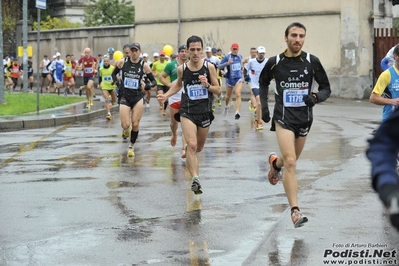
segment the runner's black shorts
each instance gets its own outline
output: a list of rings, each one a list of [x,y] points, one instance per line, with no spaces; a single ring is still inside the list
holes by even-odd
[[[121,95],[119,104],[121,105],[125,105],[131,108],[132,109],[140,100],[144,101],[143,94],[141,90],[133,91],[127,91],[127,89],[123,89],[123,95]]]
[[[299,124],[288,124],[280,120],[275,120],[273,117],[270,130],[273,131],[275,131],[275,122],[279,123],[283,128],[291,131],[295,134],[295,138],[304,137],[306,137],[308,134],[312,125],[312,122],[314,121],[309,121],[305,123]]]
[[[203,113],[199,114],[190,114],[184,111],[180,111],[179,113],[176,113],[174,117],[176,121],[180,122],[180,116],[182,116],[190,120],[191,121],[198,127],[204,128],[209,127],[214,119],[214,116],[212,112]]]

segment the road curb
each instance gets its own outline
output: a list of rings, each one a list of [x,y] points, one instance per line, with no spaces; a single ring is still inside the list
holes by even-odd
[[[59,117],[52,118],[30,119],[24,119],[24,117],[21,117],[21,120],[4,121],[0,121],[0,132],[13,131],[28,129],[35,129],[39,128],[52,127],[79,122],[83,122],[91,120],[106,115],[106,108],[101,108],[101,109],[90,111],[86,113]],[[111,106],[111,111],[115,112],[119,110],[119,105]]]

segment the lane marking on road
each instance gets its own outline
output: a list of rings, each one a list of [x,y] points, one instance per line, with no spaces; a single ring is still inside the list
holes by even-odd
[[[17,157],[26,152],[27,151],[33,150],[38,144],[51,137],[59,133],[60,132],[65,130],[71,126],[73,124],[67,124],[55,130],[47,135],[40,138],[39,140],[35,141],[29,143],[28,149],[27,149],[25,144],[21,144],[20,149],[20,150],[7,159],[0,163],[0,168],[2,168],[6,166],[6,165],[15,161]]]

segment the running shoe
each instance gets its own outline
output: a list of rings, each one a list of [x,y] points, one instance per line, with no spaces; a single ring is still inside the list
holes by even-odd
[[[133,157],[135,155],[134,150],[135,149],[131,146],[128,147],[127,156],[129,157]]]
[[[300,210],[295,209],[291,214],[291,218],[294,225],[294,228],[298,228],[303,226],[304,224],[304,223],[308,222],[308,218],[299,211]]]
[[[200,182],[198,178],[194,178],[191,186],[191,190],[195,193],[193,194],[202,194],[203,192],[201,188]]]
[[[219,97],[216,101],[216,103],[219,105],[217,106],[222,106],[222,103]]]
[[[262,123],[258,123],[257,128],[255,129],[259,130],[263,130],[264,128],[263,129],[263,124]]]
[[[248,101],[249,105],[249,110],[251,111],[255,111],[256,109],[253,105],[251,100]]]
[[[223,113],[224,116],[226,116],[228,112],[228,107],[225,107]]]
[[[88,109],[90,109],[90,104],[88,102],[86,105],[87,110]]]
[[[107,121],[108,120],[111,120],[112,117],[110,113],[109,112],[106,116]]]
[[[93,105],[93,101],[92,100],[89,102],[92,107]]]
[[[163,116],[166,116],[166,110],[163,110],[162,112]]]
[[[216,109],[216,106],[214,105],[212,105],[212,111],[213,113]]]
[[[126,139],[130,137],[130,133],[132,129],[132,128],[131,124],[127,130],[124,130],[123,129],[122,134],[123,139]]]
[[[275,170],[273,166],[273,162],[278,159],[278,156],[275,154],[277,153],[271,152],[269,156],[269,163],[270,169],[268,175],[269,182],[273,185],[276,185],[278,182],[280,178],[281,174],[281,169],[279,170]]]
[[[148,103],[147,102],[145,107],[147,108],[150,108],[150,104]]]
[[[80,87],[79,92],[79,96],[82,96],[82,89]]]
[[[163,105],[159,105],[159,109],[162,110],[163,110]]]
[[[241,114],[237,113],[235,115],[235,120],[236,120],[240,119],[240,115]]]

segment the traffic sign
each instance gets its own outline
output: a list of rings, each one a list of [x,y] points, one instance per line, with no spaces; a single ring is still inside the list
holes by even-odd
[[[36,8],[42,9],[46,9],[46,0],[36,0]]]

